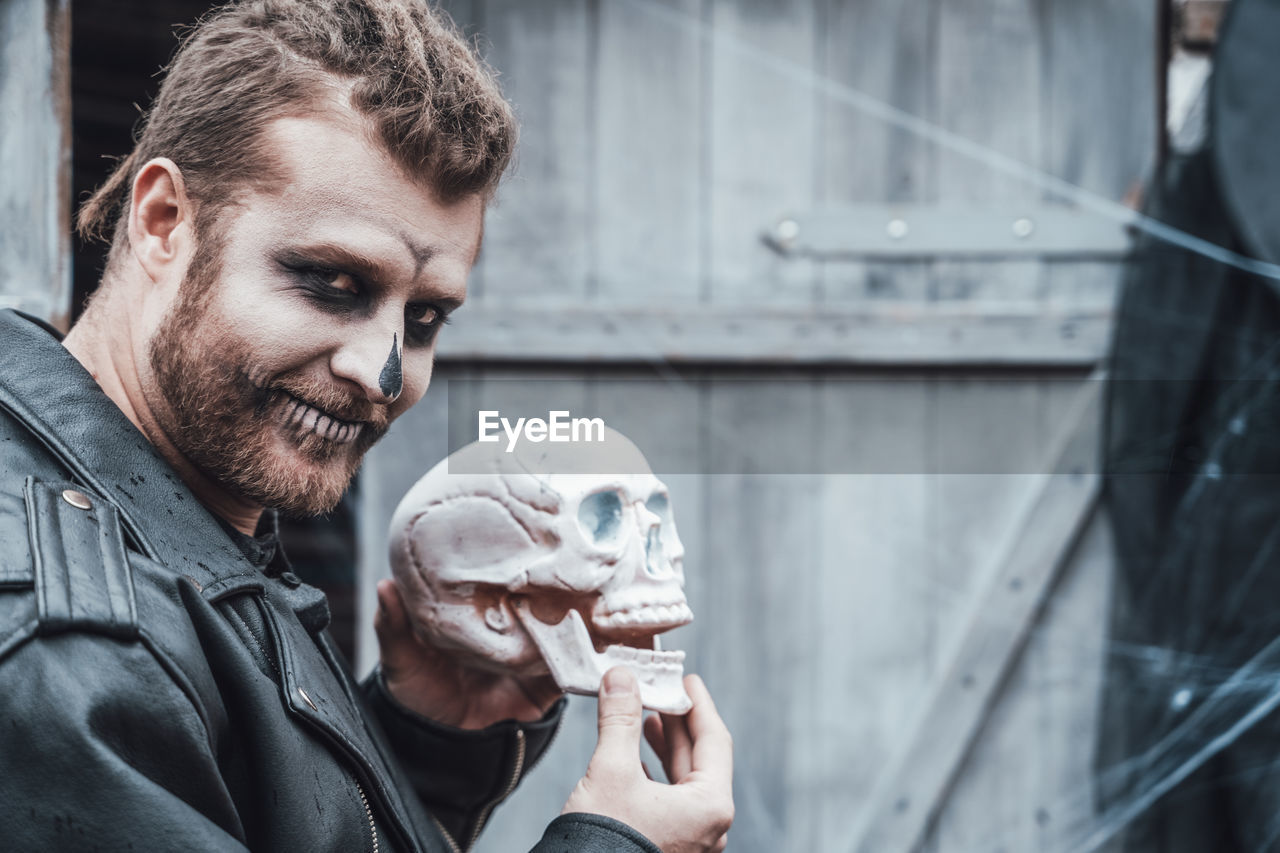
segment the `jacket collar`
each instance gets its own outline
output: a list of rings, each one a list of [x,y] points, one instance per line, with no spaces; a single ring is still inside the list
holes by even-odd
[[[12,414],[69,469],[77,481],[118,507],[124,529],[140,552],[180,573],[200,576],[225,588],[248,576],[260,583],[261,576],[171,467],[42,322],[10,309],[0,312],[0,336],[6,355],[0,359],[0,407]]]

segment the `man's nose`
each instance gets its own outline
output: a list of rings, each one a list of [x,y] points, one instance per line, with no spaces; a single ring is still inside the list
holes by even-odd
[[[368,333],[348,341],[333,354],[331,361],[331,369],[334,375],[357,384],[369,401],[381,404],[389,404],[399,397],[403,389],[403,368],[402,364],[403,346],[399,329],[383,333]]]

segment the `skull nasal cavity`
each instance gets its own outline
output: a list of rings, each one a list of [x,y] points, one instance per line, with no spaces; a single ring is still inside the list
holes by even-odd
[[[588,539],[596,543],[608,542],[617,538],[621,528],[622,504],[619,496],[614,490],[590,495],[581,502],[578,513],[578,519]]]
[[[663,550],[659,527],[656,526],[650,529],[646,539],[646,571],[652,576],[661,576],[668,573],[669,565],[666,560]]]

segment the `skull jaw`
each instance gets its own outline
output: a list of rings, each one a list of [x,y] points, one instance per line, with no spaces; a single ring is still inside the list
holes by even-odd
[[[620,645],[609,646],[603,653],[596,651],[582,616],[576,609],[570,608],[565,618],[555,625],[544,623],[532,615],[526,601],[516,599],[513,608],[528,634],[533,638],[559,687],[567,692],[593,696],[598,694],[604,673],[616,665],[627,665],[637,676],[642,704],[648,709],[671,714],[686,714],[692,707],[692,701],[683,687],[683,652],[658,652],[657,657],[669,659],[655,662],[654,654]]]

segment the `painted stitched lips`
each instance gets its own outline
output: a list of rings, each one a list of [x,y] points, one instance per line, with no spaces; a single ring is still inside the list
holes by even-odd
[[[362,422],[346,421],[290,395],[285,395],[284,414],[286,424],[297,432],[304,434],[314,434],[335,444],[348,444],[355,440],[366,425]]]

